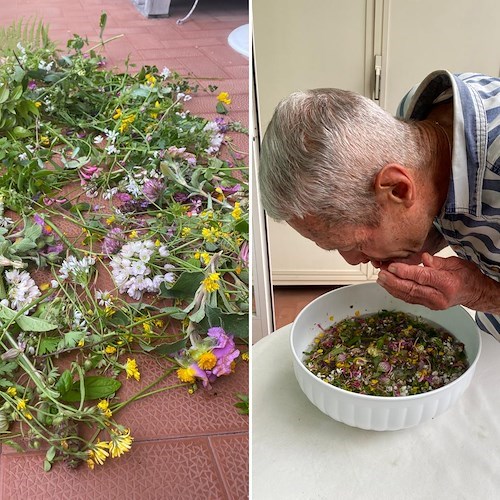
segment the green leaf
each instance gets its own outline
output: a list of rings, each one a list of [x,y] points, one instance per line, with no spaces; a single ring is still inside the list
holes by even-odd
[[[160,296],[164,298],[189,299],[193,297],[200,285],[202,280],[204,279],[204,273],[200,272],[192,272],[184,271],[179,277],[173,286],[167,289],[165,283],[162,283],[160,287]]]
[[[157,354],[164,355],[169,355],[179,351],[186,347],[188,337],[171,343],[166,343],[160,344],[154,347],[151,351],[153,351]]]
[[[65,370],[61,375],[57,381],[54,388],[62,395],[66,394],[66,393],[72,389],[73,385],[73,376],[70,370]]]
[[[3,361],[0,361],[0,375],[9,375],[11,374],[16,370],[18,366],[16,362],[14,361],[7,362]],[[12,385],[12,381],[11,384],[9,385]]]
[[[225,331],[227,333],[243,339],[248,338],[249,332],[249,318],[248,314],[230,313],[223,312],[220,308],[207,306],[205,307],[206,314],[206,318],[201,322],[199,326],[204,329],[208,330],[208,328],[215,326],[222,327]]]
[[[39,345],[37,354],[40,355],[49,354],[57,350],[57,347],[59,343],[60,339],[59,337],[46,337],[41,339]]]
[[[172,318],[174,319],[181,320],[185,319],[186,315],[188,314],[181,309],[181,308],[171,306],[173,307],[166,307],[161,309],[161,312],[166,314]]]
[[[59,326],[39,318],[21,315],[16,318],[16,322],[22,330],[26,331],[35,332],[45,332],[53,330]]]
[[[216,109],[217,113],[222,114],[227,114],[228,112],[228,110],[224,104],[224,103],[220,102],[217,102]]]
[[[88,376],[84,378],[85,400],[103,399],[108,397],[115,393],[122,385],[120,381],[112,378],[100,376]],[[78,402],[81,400],[80,385],[80,380],[74,382],[71,390],[61,396],[62,399],[67,402]]]
[[[85,336],[85,332],[81,331],[72,331],[74,330],[67,332],[62,340],[63,347],[71,348],[75,347],[80,340]]]
[[[11,252],[17,254],[26,252],[37,247],[36,243],[35,243],[29,239],[25,238],[16,241],[11,247]]]
[[[49,472],[50,471],[52,467],[52,463],[49,461],[45,459],[43,463],[43,468],[45,472]]]
[[[42,227],[38,224],[28,224],[30,225],[26,225],[24,232],[24,236],[29,239],[33,241],[35,241],[41,236],[42,232]]]
[[[4,103],[8,98],[10,93],[7,83],[4,83],[0,89],[0,104]]]
[[[242,234],[248,235],[249,231],[249,223],[248,221],[244,219],[240,219],[235,225],[235,230]]]
[[[201,307],[199,310],[194,313],[190,315],[189,314],[189,318],[192,322],[196,323],[200,323],[205,317],[206,316],[206,312],[204,307]]]
[[[50,446],[46,453],[46,460],[51,463],[52,463],[56,455],[56,450],[55,446]]]

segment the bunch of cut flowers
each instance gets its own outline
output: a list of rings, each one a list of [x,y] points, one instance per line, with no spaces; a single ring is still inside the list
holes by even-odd
[[[134,74],[109,71],[98,49],[105,45],[102,35],[106,18],[102,15],[100,43],[91,49],[87,40],[75,35],[63,55],[57,50],[41,24],[28,41],[2,44],[0,79],[0,441],[20,449],[45,447],[44,469],[48,471],[59,460],[74,468],[85,461],[91,469],[130,450],[134,432],[115,419],[120,409],[132,401],[168,389],[183,388],[193,394],[199,385],[209,389],[219,377],[231,375],[237,362],[247,357],[239,352],[248,335],[248,189],[247,168],[226,132],[245,133],[243,126],[227,119],[227,107],[213,120],[192,115],[184,106],[201,89],[168,68],[144,67]],[[142,356],[156,356],[164,367],[163,375],[125,401],[120,398],[121,385],[140,381]],[[231,104],[227,93],[222,92],[217,101]],[[174,383],[157,388],[170,375],[175,376]]]

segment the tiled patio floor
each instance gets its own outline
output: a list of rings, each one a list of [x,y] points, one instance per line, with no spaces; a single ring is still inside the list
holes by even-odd
[[[239,415],[234,407],[236,393],[248,393],[248,364],[241,361],[233,375],[220,379],[211,391],[198,390],[193,396],[182,390],[167,391],[131,404],[119,414],[119,422],[131,427],[135,439],[131,452],[92,471],[83,466],[74,472],[57,463],[49,474],[42,471],[43,452],[19,454],[7,446],[0,446],[0,500],[77,499],[141,499],[176,500],[184,498],[199,499],[243,499],[248,497],[248,417]],[[227,37],[232,30],[248,22],[248,2],[244,0],[201,0],[191,19],[183,25],[176,25],[176,20],[188,12],[193,3],[183,0],[172,0],[169,18],[148,19],[141,15],[130,0],[4,0],[0,6],[0,25],[6,26],[21,18],[39,17],[49,24],[51,37],[61,42],[60,47],[75,33],[98,42],[99,18],[103,10],[107,12],[108,21],[104,39],[123,34],[121,38],[107,45],[105,52],[110,66],[124,69],[123,61],[128,58],[139,67],[145,64],[154,64],[160,69],[165,66],[184,75],[196,75],[205,86],[211,83],[232,94],[231,118],[248,126],[248,60],[228,46]],[[186,106],[194,113],[210,118],[215,118],[215,95],[200,91]],[[144,387],[163,371],[158,361],[142,360],[140,387]],[[237,134],[234,138],[235,146],[248,153],[248,141],[245,135]]]

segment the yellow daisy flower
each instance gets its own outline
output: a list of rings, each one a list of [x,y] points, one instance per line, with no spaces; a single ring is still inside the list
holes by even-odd
[[[109,444],[109,448],[112,458],[116,458],[121,456],[124,453],[130,450],[132,443],[133,439],[130,435],[130,429],[127,429],[121,432],[110,432],[111,439]]]
[[[140,379],[140,373],[137,367],[136,359],[132,359],[128,358],[125,367],[127,376],[127,380],[129,378],[135,378],[138,382]]]

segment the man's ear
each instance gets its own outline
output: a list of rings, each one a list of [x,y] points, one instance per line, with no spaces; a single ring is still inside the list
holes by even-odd
[[[391,203],[403,204],[407,208],[411,207],[416,200],[416,186],[414,177],[409,169],[398,164],[392,163],[386,165],[380,170],[375,179],[374,189],[376,198],[380,204]]]

